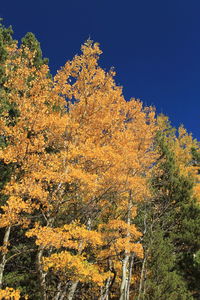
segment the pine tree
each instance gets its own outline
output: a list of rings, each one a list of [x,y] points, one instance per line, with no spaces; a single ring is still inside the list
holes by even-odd
[[[37,40],[35,36],[32,32],[29,32],[22,38],[21,43],[21,47],[27,47],[30,51],[34,53],[34,57],[33,62],[35,67],[38,68],[42,66],[44,64],[48,64],[49,61],[48,58],[43,58],[42,52],[39,41]]]
[[[168,300],[187,300],[192,299],[189,295],[187,291],[186,287],[183,281],[180,276],[175,269],[175,264],[176,256],[174,252],[174,247],[171,240],[165,236],[165,232],[159,225],[155,225],[152,232],[145,238],[150,240],[143,242],[149,245],[147,249],[146,258],[146,270],[144,283],[143,290],[139,299],[148,299],[155,300],[153,299]]]
[[[141,210],[141,219],[144,219],[145,229],[143,226],[143,231],[145,231],[143,242],[145,252],[141,275],[139,293],[138,299],[193,299],[192,295],[190,291],[188,279],[184,278],[183,274],[177,266],[182,251],[175,240],[175,235],[177,240],[177,234],[183,234],[180,230],[183,226],[184,222],[183,217],[183,208],[185,204],[190,206],[191,200],[191,193],[192,185],[188,178],[180,174],[180,172],[175,160],[175,155],[170,148],[169,144],[165,136],[161,132],[157,138],[157,143],[159,147],[160,157],[151,182],[154,196],[150,202],[144,204]],[[185,234],[188,235],[189,231],[187,227]],[[196,217],[194,222],[198,223]]]
[[[176,268],[183,277],[187,285],[188,289],[192,294],[195,299],[199,299],[200,291],[200,266],[197,262],[199,253],[200,245],[200,206],[196,198],[192,192],[194,185],[194,179],[190,178],[186,178],[182,177],[180,181],[181,189],[179,192],[180,202],[180,209],[174,213],[174,217],[177,221],[174,230],[172,234],[173,243],[174,243],[177,255]],[[196,164],[199,169],[199,154],[196,150],[192,149],[193,157],[192,164]]]
[[[2,89],[2,83],[4,83],[6,79],[5,71],[4,66],[8,53],[7,54],[6,46],[13,44],[13,31],[11,26],[7,28],[2,24],[2,19],[0,19],[0,86]]]
[[[173,225],[170,235],[176,252],[176,270],[182,277],[189,291],[195,299],[199,299],[200,291],[200,270],[198,264],[195,263],[195,257],[198,256],[198,251],[200,248],[200,217],[199,194],[200,187],[199,180],[200,157],[199,144],[192,136],[193,135],[187,133],[183,126],[179,127],[177,135],[175,134],[175,130],[171,128],[170,123],[165,121],[164,129],[168,128],[168,133],[171,132],[171,136],[166,134],[166,130],[162,130],[163,139],[165,140],[166,145],[171,153],[172,158],[171,159],[176,167],[172,173],[173,175],[170,180],[171,184],[168,188],[168,196],[172,199],[174,206],[170,213],[170,217]]]

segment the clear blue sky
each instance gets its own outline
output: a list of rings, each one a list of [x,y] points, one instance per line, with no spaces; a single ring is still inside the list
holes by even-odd
[[[80,51],[80,45],[90,36],[92,40],[99,42],[103,53],[100,63],[102,67],[108,70],[113,65],[117,73],[116,80],[117,84],[122,85],[126,99],[133,97],[140,98],[145,104],[156,106],[158,112],[162,112],[168,115],[174,126],[182,124],[200,140],[200,0],[125,0],[121,1],[115,0],[59,0],[55,1],[39,0],[30,1],[26,0],[8,0],[1,3],[0,12],[0,17],[4,18],[4,25],[12,25],[15,33],[14,37],[19,40],[29,31],[33,32],[40,42],[44,55],[50,59],[50,68],[53,73],[68,60]]]

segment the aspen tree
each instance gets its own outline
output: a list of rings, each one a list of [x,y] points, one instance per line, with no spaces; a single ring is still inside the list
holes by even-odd
[[[136,212],[136,204],[150,195],[147,183],[152,166],[157,156],[153,144],[156,128],[154,110],[150,107],[144,108],[141,102],[133,99],[127,103],[122,94],[122,89],[114,84],[114,71],[106,72],[98,66],[98,59],[101,52],[98,45],[87,42],[82,48],[82,54],[67,62],[52,80],[48,77],[49,71],[47,65],[42,65],[39,69],[34,66],[34,53],[23,46],[20,50],[15,46],[7,48],[10,54],[5,68],[8,79],[4,86],[10,91],[8,95],[9,102],[15,104],[18,113],[13,120],[6,112],[2,115],[0,127],[1,133],[6,139],[6,146],[1,148],[0,157],[5,164],[12,163],[15,167],[9,183],[4,186],[5,203],[1,206],[2,212],[0,224],[1,228],[11,228],[19,227],[27,230],[26,237],[35,238],[37,252],[37,267],[42,299],[54,297],[58,300],[74,298],[78,285],[91,284],[90,293],[106,289],[106,298],[113,283],[117,290],[121,286],[120,299],[128,299],[132,268],[128,262],[134,254],[142,258],[143,252],[139,239],[141,235],[133,223]],[[113,280],[112,268],[106,266],[105,261],[109,261],[111,266],[116,264],[116,280]],[[38,220],[34,225],[32,217]]]

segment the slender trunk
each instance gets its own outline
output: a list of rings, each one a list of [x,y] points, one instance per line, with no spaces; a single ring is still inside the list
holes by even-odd
[[[42,259],[45,248],[44,246],[39,246],[36,259],[36,265],[38,276],[40,287],[40,289],[42,300],[47,300],[48,298],[47,289],[47,285],[46,280],[47,272],[43,270],[43,268]],[[53,224],[55,220],[55,217],[51,217],[49,212],[49,214],[45,218],[47,225],[47,226],[52,227]],[[50,251],[51,253],[51,248]]]
[[[129,266],[130,264],[129,269],[129,274],[127,286],[127,300],[129,299],[130,289],[131,279],[133,266],[134,258],[134,254],[132,254],[132,255],[130,258]]]
[[[54,300],[59,300],[59,298],[62,292],[62,287],[61,282],[60,282],[57,287],[57,292],[55,296]]]
[[[140,300],[141,299],[142,291],[144,283],[144,278],[146,263],[146,255],[143,261],[141,273],[140,280],[139,289],[138,296],[137,300]]]
[[[101,294],[100,300],[108,300],[109,298],[109,290],[111,282],[111,277],[109,277],[106,282],[105,288],[103,289],[102,287]]]
[[[1,259],[0,268],[0,288],[2,287],[3,279],[3,275],[6,263],[6,251],[3,251]],[[10,225],[8,228],[7,226],[5,233],[3,241],[3,246],[6,247],[7,247],[10,235],[11,227]]]
[[[59,285],[60,291],[59,290],[55,298],[57,300],[64,300],[62,299],[72,300],[74,296],[77,286],[79,282],[79,280],[77,280],[72,282],[71,281],[71,285],[68,289],[69,283],[68,282],[62,291],[61,290],[61,285]],[[90,230],[91,230],[91,218],[89,218],[87,224],[87,229]],[[79,246],[78,254],[81,254],[83,250],[82,247],[82,241]],[[67,292],[67,288],[68,290],[68,294]],[[66,297],[66,292],[67,294],[67,296]]]
[[[130,256],[130,252],[126,250],[125,251],[125,256],[122,262],[122,279],[120,289],[120,296],[119,300],[128,300],[127,296],[128,286],[128,282],[129,278],[128,273],[129,260]],[[128,206],[127,223],[129,226],[131,222],[131,217],[132,199],[132,193],[130,189],[129,195]],[[128,238],[130,236],[130,232],[128,230],[127,235]]]
[[[65,285],[62,289],[61,285],[62,287],[61,281],[58,285],[57,291],[58,289],[58,291],[54,299],[55,300],[60,300],[64,299],[65,296],[68,288],[70,284],[70,282],[69,282],[66,284]]]
[[[67,282],[66,284],[62,286],[62,282],[60,282],[57,287],[57,292],[54,298],[54,300],[60,300],[64,299],[65,296],[68,288],[69,288],[71,282]]]
[[[42,265],[42,258],[44,250],[44,247],[40,246],[42,247],[39,247],[37,257],[37,268],[39,280],[41,291],[41,295],[43,300],[47,300],[47,295],[46,278],[47,272],[44,272]]]
[[[77,286],[79,282],[79,280],[75,280],[77,281],[73,281],[69,289],[68,294],[66,299],[68,300],[72,300],[74,296]],[[87,229],[90,230],[91,230],[91,218],[89,218],[87,224]],[[79,249],[78,254],[81,254],[83,250],[82,247],[82,241],[79,246]],[[63,297],[59,297],[61,298],[58,300],[63,300],[65,295],[65,293]]]
[[[120,290],[120,299],[118,300],[127,300],[127,288],[128,278],[127,273],[128,275],[128,269],[129,255],[127,254],[125,254],[125,258],[123,259],[122,266],[122,280]]]
[[[109,298],[109,292],[111,287],[114,282],[115,278],[115,274],[113,278],[111,277],[109,277],[106,281],[106,282],[105,286],[101,288],[101,295],[99,299],[100,300],[108,300]],[[112,271],[112,264],[110,259],[108,259],[109,271]]]
[[[78,280],[73,282],[72,283],[72,284],[70,288],[68,293],[67,300],[72,300],[77,287],[79,281]],[[61,296],[59,300],[63,300],[64,298],[63,296],[61,299]]]
[[[150,249],[146,249],[144,252],[144,257],[142,265],[141,273],[140,277],[140,281],[138,295],[137,300],[140,300],[143,293],[142,290],[144,290],[144,284],[146,283],[144,283],[146,271],[146,263],[149,250]],[[147,211],[145,206],[144,224],[143,239],[146,234],[147,232]],[[152,233],[152,224],[150,228],[151,230]]]

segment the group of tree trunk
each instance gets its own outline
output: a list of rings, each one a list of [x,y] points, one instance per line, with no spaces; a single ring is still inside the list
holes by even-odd
[[[115,84],[113,70],[106,72],[97,64],[101,51],[98,44],[89,40],[81,47],[82,53],[66,63],[53,78],[48,67],[48,59],[43,58],[39,42],[32,33],[27,33],[19,45],[13,38],[13,30],[0,24],[0,227],[0,299],[83,300],[185,300],[200,299],[200,152],[199,143],[182,126],[177,130],[172,127],[167,117],[163,115],[156,116],[154,107],[144,107],[141,101],[134,99],[127,101],[123,97],[122,88]]]

